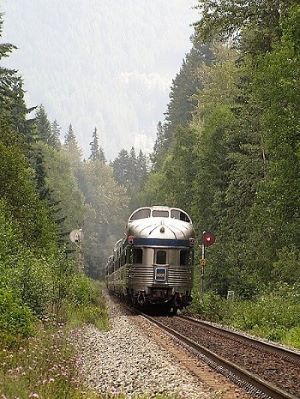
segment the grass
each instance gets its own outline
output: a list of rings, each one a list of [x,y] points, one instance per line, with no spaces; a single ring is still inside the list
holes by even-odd
[[[125,399],[125,395],[101,395],[86,388],[83,383],[80,377],[80,365],[77,361],[69,333],[69,329],[66,324],[47,321],[47,323],[40,326],[36,336],[24,341],[21,347],[9,350],[3,348],[0,352],[0,395],[1,399],[26,399],[30,398],[51,399]],[[171,399],[171,396],[159,395],[155,399]],[[147,396],[138,395],[136,399],[147,399]]]
[[[0,395],[1,399],[25,399],[32,398],[55,399],[96,399],[101,397],[95,393],[86,390],[82,383],[79,372],[80,367],[71,340],[70,330],[86,324],[93,324],[101,330],[107,330],[109,326],[108,316],[104,300],[100,292],[101,287],[91,281],[89,299],[82,303],[78,300],[66,301],[62,306],[58,314],[45,317],[42,321],[38,321],[35,326],[35,335],[29,338],[20,338],[15,340],[13,345],[7,346],[4,340],[0,347]]]
[[[300,349],[300,285],[298,284],[292,286],[282,285],[268,292],[262,293],[259,297],[254,300],[240,300],[228,301],[213,293],[206,293],[202,302],[196,295],[196,297],[189,311],[194,314],[199,315],[204,319],[228,325],[258,336],[282,343],[295,348]]]
[[[80,373],[80,364],[77,359],[70,332],[86,324],[92,324],[102,330],[109,330],[109,319],[104,299],[101,293],[101,287],[93,282],[93,289],[88,301],[69,301],[62,306],[58,315],[46,317],[35,325],[35,335],[29,338],[19,339],[11,348],[4,345],[0,346],[0,399],[7,399],[100,399],[124,399],[125,395],[101,395],[87,388],[83,383]],[[171,399],[171,396],[159,395],[155,399]],[[138,395],[135,399],[147,399],[147,396]]]
[[[78,372],[78,365],[75,357],[73,348],[68,335],[66,327],[61,323],[47,321],[46,323],[41,323],[35,336],[21,342],[19,348],[9,349],[2,348],[0,355],[0,361],[2,365],[0,372],[0,391],[4,398],[17,398],[21,399],[34,398],[73,398],[80,397],[80,382]]]

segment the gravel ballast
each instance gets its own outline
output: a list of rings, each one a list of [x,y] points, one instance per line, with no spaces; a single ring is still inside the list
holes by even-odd
[[[212,394],[208,393],[196,377],[183,367],[164,349],[153,341],[139,328],[134,323],[134,316],[126,315],[124,309],[114,302],[108,296],[107,303],[110,316],[111,328],[108,332],[103,332],[92,326],[87,326],[76,333],[77,345],[80,356],[82,370],[84,379],[89,388],[103,394],[125,394],[127,398],[133,398],[142,395],[148,395],[152,398],[159,394],[163,394],[178,398],[187,398],[191,399],[198,398],[208,399],[216,397]]]

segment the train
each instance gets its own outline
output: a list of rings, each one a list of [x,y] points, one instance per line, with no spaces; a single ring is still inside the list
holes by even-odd
[[[164,206],[153,206],[136,209],[130,216],[127,223],[124,237],[117,241],[105,267],[105,279],[108,290],[114,294],[122,297],[135,306],[141,308],[158,307],[165,310],[171,314],[190,305],[192,301],[191,290],[192,292],[194,253],[195,233],[190,216],[182,209]]]

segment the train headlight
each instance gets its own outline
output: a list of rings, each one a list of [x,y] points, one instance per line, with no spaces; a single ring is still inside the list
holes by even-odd
[[[193,238],[189,238],[189,243],[191,247],[194,246],[195,242],[195,239]]]
[[[133,245],[134,241],[134,236],[133,235],[129,235],[127,238],[128,244]]]

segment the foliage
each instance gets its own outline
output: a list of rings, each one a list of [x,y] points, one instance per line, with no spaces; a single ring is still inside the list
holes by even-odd
[[[11,326],[15,328],[18,340],[34,333],[35,320],[51,313],[75,326],[88,322],[107,328],[106,311],[90,281],[79,272],[79,261],[67,255],[71,250],[66,241],[69,231],[75,228],[82,228],[86,237],[78,252],[83,250],[85,270],[91,277],[102,277],[105,261],[114,243],[121,235],[129,211],[141,205],[165,204],[184,208],[191,214],[197,232],[212,230],[217,236],[216,244],[207,250],[208,264],[205,274],[205,287],[207,293],[201,302],[197,292],[191,310],[211,320],[227,323],[266,337],[299,346],[299,230],[299,179],[300,171],[299,110],[300,96],[299,43],[300,6],[296,0],[228,1],[198,0],[198,8],[203,11],[200,21],[195,24],[193,47],[173,81],[165,120],[158,124],[157,139],[151,156],[152,170],[149,175],[146,154],[122,150],[109,167],[94,129],[90,160],[82,161],[81,152],[71,123],[62,148],[59,141],[60,130],[57,121],[51,124],[43,107],[39,107],[34,121],[26,118],[33,109],[26,109],[22,79],[15,71],[0,67],[0,230],[0,297],[5,306],[0,307],[0,332],[2,341],[8,345],[14,343]],[[15,46],[3,43],[0,47],[0,59],[9,55]],[[232,303],[225,300],[228,290],[234,290],[237,299]],[[30,390],[26,377],[19,383]],[[64,394],[69,387],[63,380],[61,384]]]
[[[293,0],[286,2],[278,0],[276,8],[271,1],[239,2],[199,0],[198,8],[202,10],[201,20],[195,25],[194,48],[200,49],[204,43],[207,47],[206,53],[214,54],[207,63],[200,58],[195,58],[192,70],[186,75],[186,68],[181,70],[172,89],[166,120],[158,125],[157,141],[152,155],[153,167],[140,198],[142,204],[160,203],[185,208],[191,215],[197,232],[211,230],[216,234],[217,240],[215,245],[206,252],[209,260],[205,275],[205,288],[226,297],[228,290],[234,290],[239,297],[246,300],[258,297],[270,283],[275,286],[280,280],[292,284],[298,280],[299,248],[299,176],[300,172],[299,145],[299,5]],[[180,112],[185,112],[187,102],[194,107],[190,117],[180,120]],[[185,87],[193,80],[190,72],[197,78],[197,90],[188,92]],[[172,136],[167,136],[168,126],[172,126]],[[180,78],[186,76],[188,83]]]
[[[299,331],[300,323],[299,313],[300,309],[299,304],[299,284],[292,286],[279,286],[277,290],[262,296],[256,302],[243,302],[235,304],[233,313],[229,321],[232,325],[236,327],[270,339],[293,345],[299,347],[300,336],[298,335]]]
[[[60,148],[59,131],[59,127],[56,121],[51,124],[48,118],[44,107],[41,104],[37,109],[35,117],[35,126],[38,139],[52,147],[58,149]]]
[[[43,160],[46,173],[46,183],[50,191],[51,191],[52,203],[50,201],[51,211],[54,219],[59,226],[61,240],[65,242],[68,237],[64,240],[63,232],[68,234],[71,230],[82,227],[83,222],[84,204],[83,194],[80,189],[77,181],[74,175],[74,171],[70,162],[68,154],[65,151],[57,150],[47,145],[41,143],[36,145],[43,155]]]
[[[236,298],[233,300],[227,300],[211,292],[206,293],[202,302],[197,295],[189,311],[199,315],[203,318],[212,321],[232,326],[237,328],[262,337],[300,348],[300,312],[300,307],[299,303],[300,296],[299,283],[293,285],[283,284],[279,284],[275,287],[270,287],[254,301],[247,301]]]
[[[18,298],[16,298],[14,294],[6,289],[0,288],[0,341],[7,346],[11,346],[17,343],[21,338],[31,336],[34,332],[34,323],[35,319],[30,309],[26,304],[22,304],[22,301]]]
[[[193,297],[193,302],[191,306],[188,311],[201,316],[201,318],[215,322],[222,322],[226,316],[224,314],[227,308],[227,305],[224,300],[218,295],[210,291],[205,294],[201,300],[198,293],[194,292]]]
[[[122,220],[125,225],[125,217],[128,213],[127,208],[128,198],[124,188],[118,185],[114,179],[112,168],[99,160],[94,161],[90,160],[83,165],[84,187],[83,194],[85,199],[84,220],[84,230],[85,236],[84,247],[85,265],[87,274],[92,277],[98,278],[104,274],[104,265],[111,252],[113,246],[122,233]]]
[[[7,206],[23,234],[24,239],[31,246],[35,246],[47,249],[54,245],[56,239],[54,226],[45,203],[41,200],[39,200],[34,179],[34,173],[27,158],[24,154],[21,144],[15,132],[3,122],[0,117],[0,127],[1,131],[0,146],[1,159],[0,170],[0,179],[1,183],[0,190],[0,198],[4,198]]]
[[[97,134],[97,129],[95,128],[93,132],[93,139],[91,143],[90,142],[91,154],[89,158],[89,159],[93,161],[98,160],[105,162],[105,157],[103,149],[99,145],[99,140]]]
[[[274,263],[272,272],[276,280],[284,282],[288,284],[293,284],[300,281],[300,253],[299,249],[294,246],[289,247],[283,247],[278,253],[278,260]]]
[[[128,196],[130,200],[129,209],[132,211],[139,206],[139,193],[143,187],[147,174],[147,168],[148,168],[146,155],[140,150],[138,156],[135,151],[134,147],[132,147],[129,153],[124,149],[121,150],[118,155],[111,164],[113,171],[113,175],[117,183],[125,187]]]
[[[5,349],[0,351],[0,359],[2,366],[0,370],[0,390],[2,394],[9,398],[14,397],[19,397],[20,399],[33,397],[62,398],[98,398],[99,396],[94,393],[86,389],[83,385],[79,371],[79,364],[76,356],[76,352],[72,341],[77,337],[74,331],[71,336],[67,327],[62,323],[48,319],[39,325],[37,333],[34,337],[23,343],[24,345],[18,349],[12,350]]]
[[[0,67],[0,230],[0,388],[1,394],[6,397],[91,398],[100,397],[95,393],[86,391],[81,382],[76,361],[76,354],[70,340],[77,335],[69,329],[92,323],[100,329],[109,329],[107,311],[98,286],[82,273],[83,254],[85,272],[94,277],[102,276],[105,261],[114,243],[121,236],[122,222],[128,214],[128,194],[132,198],[129,207],[136,207],[137,193],[142,187],[147,173],[147,158],[142,152],[136,154],[134,148],[124,154],[127,162],[124,169],[121,158],[115,161],[113,167],[107,165],[95,128],[91,145],[91,155],[88,161],[82,161],[81,152],[71,123],[66,134],[64,145],[60,144],[60,128],[57,121],[51,123],[43,106],[38,106],[34,119],[28,119],[28,115],[37,107],[27,109],[24,99],[23,82],[16,72]],[[70,230],[82,228],[86,237],[82,246],[77,245],[77,257],[69,255],[75,250],[67,240]],[[3,43],[0,47],[0,59],[10,53],[15,46]],[[3,19],[0,15],[0,35]]]
[[[9,293],[11,292],[18,299],[22,300],[24,304],[30,308],[33,313],[40,314],[45,310],[46,306],[52,295],[51,276],[51,268],[46,260],[42,256],[38,256],[31,251],[24,245],[23,234],[16,227],[4,204],[0,201],[0,226],[2,233],[0,240],[0,254],[1,258],[0,271],[1,280],[0,287]]]
[[[179,126],[187,126],[192,119],[192,115],[195,109],[197,101],[195,97],[197,93],[203,86],[202,76],[198,73],[198,69],[213,62],[214,58],[214,54],[210,47],[194,40],[193,47],[184,60],[181,69],[172,82],[170,97],[170,101],[167,107],[166,118],[164,123],[159,122],[157,128],[157,137],[152,154],[150,156],[154,171],[158,171],[162,166],[164,162],[164,158],[171,149],[174,142],[176,131]]]
[[[260,52],[266,52],[271,50],[273,43],[277,41],[281,36],[280,21],[280,17],[285,17],[290,6],[298,2],[294,0],[238,0],[234,2],[227,0],[222,0],[217,2],[213,0],[198,0],[198,8],[202,15],[202,19],[195,24],[197,39],[201,42],[206,42],[213,39],[222,40],[232,40],[235,44],[239,46],[244,53],[256,54]]]
[[[75,175],[76,175],[78,169],[82,154],[81,150],[79,146],[73,129],[72,124],[70,124],[67,133],[65,134],[65,138],[63,148],[67,155],[68,155],[70,163],[74,171]]]

